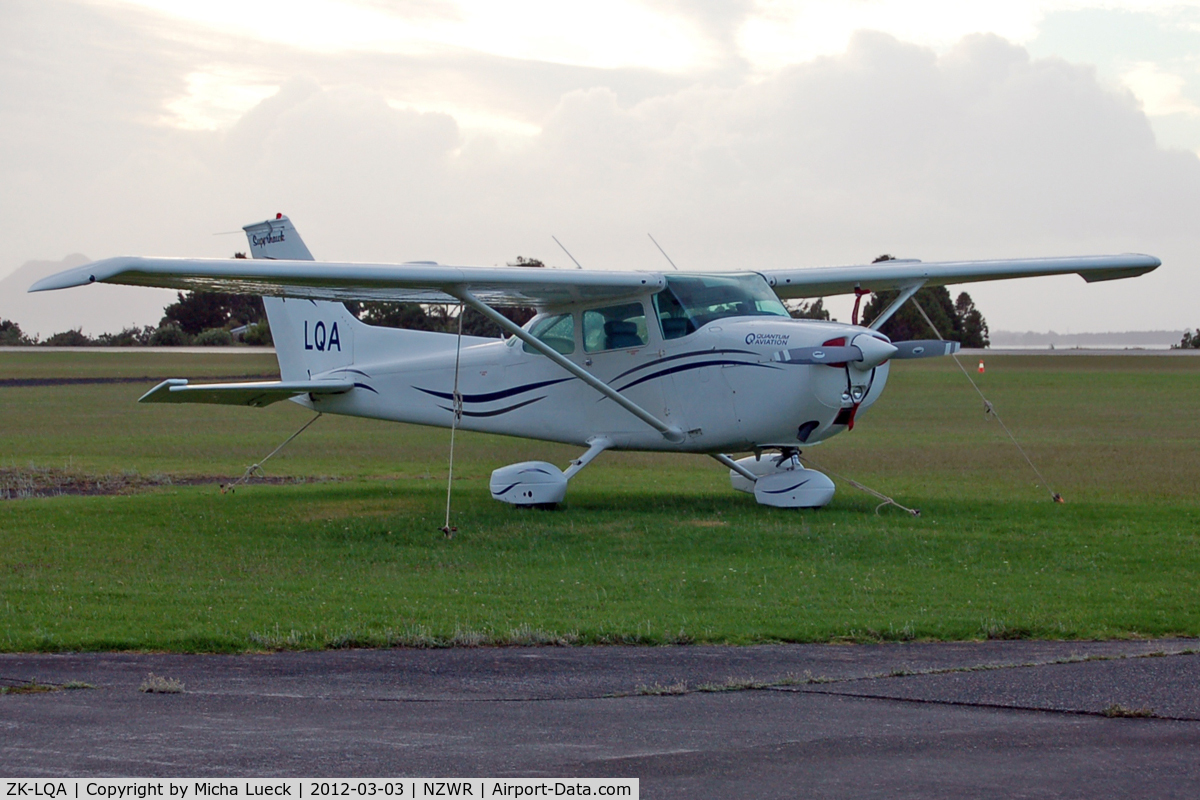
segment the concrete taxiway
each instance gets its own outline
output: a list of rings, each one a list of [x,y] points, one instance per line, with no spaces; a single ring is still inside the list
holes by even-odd
[[[487,648],[440,650],[362,650],[250,655],[76,654],[0,655],[0,686],[88,684],[96,688],[0,695],[0,777],[174,776],[178,777],[595,776],[640,777],[643,797],[1019,797],[1194,796],[1200,779],[1200,643],[1189,639],[1127,642],[1009,642],[646,648]],[[158,694],[138,690],[150,674],[182,682],[183,692]]]

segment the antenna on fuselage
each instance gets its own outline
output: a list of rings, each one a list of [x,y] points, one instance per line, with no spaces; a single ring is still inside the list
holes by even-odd
[[[553,234],[552,238],[556,243],[568,256],[576,265],[577,269],[583,269],[582,266],[567,249]]]
[[[678,272],[678,268],[673,261],[661,246],[654,238],[649,232],[648,235],[651,240],[674,269]]]

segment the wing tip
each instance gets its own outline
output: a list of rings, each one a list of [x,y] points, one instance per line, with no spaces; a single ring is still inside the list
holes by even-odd
[[[172,387],[180,386],[184,386],[188,384],[188,379],[173,378],[162,381],[152,389],[139,398],[138,402],[143,403],[164,402],[163,397],[170,392]]]
[[[139,259],[135,257],[115,257],[96,261],[48,276],[37,281],[26,291],[30,293],[62,289],[102,282],[124,270]]]
[[[26,293],[31,293],[61,289],[84,285],[95,282],[96,278],[94,273],[87,269],[92,265],[85,265],[85,267],[73,269],[43,278],[39,280],[29,287]]]

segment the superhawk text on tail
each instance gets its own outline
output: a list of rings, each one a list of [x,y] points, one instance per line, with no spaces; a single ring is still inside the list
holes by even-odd
[[[760,504],[782,507],[820,507],[831,501],[835,488],[829,477],[800,465],[798,450],[850,429],[883,392],[892,360],[948,355],[958,344],[936,340],[892,343],[877,329],[922,286],[1074,273],[1090,282],[1143,275],[1160,265],[1159,259],[1142,254],[941,263],[896,260],[861,266],[687,274],[445,266],[430,262],[387,264],[316,262],[286,216],[245,226],[254,260],[119,257],[103,260],[44,279],[31,292],[98,282],[263,295],[279,363],[281,381],[198,385],[168,379],[141,398],[142,402],[194,402],[260,406],[286,399],[323,412],[504,434],[579,445],[587,450],[564,471],[546,462],[524,462],[495,470],[490,483],[493,498],[516,505],[552,505],[563,500],[569,479],[607,448],[709,454],[729,468],[734,488],[753,493]],[[341,301],[372,300],[460,304],[476,309],[512,335],[503,340],[369,326],[354,317]],[[791,318],[781,300],[888,289],[900,294],[869,326]],[[538,315],[520,328],[494,309],[535,305]],[[749,451],[757,454],[737,461],[725,454]],[[760,457],[763,450],[778,450],[778,457]]]

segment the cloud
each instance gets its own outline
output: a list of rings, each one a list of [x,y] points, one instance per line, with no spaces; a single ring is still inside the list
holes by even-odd
[[[220,65],[189,73],[186,77],[186,93],[166,104],[162,123],[187,130],[218,130],[228,126],[264,99],[275,94],[279,87],[271,83],[269,79],[255,79],[238,71],[232,71]]]
[[[1141,62],[1123,74],[1120,79],[1138,98],[1148,116],[1162,116],[1176,114],[1182,114],[1192,117],[1200,115],[1200,107],[1184,96],[1183,91],[1186,81],[1182,76],[1165,72],[1152,62]]]
[[[264,0],[208,0],[202,4],[183,0],[111,0],[105,5],[133,7],[167,21],[210,32],[227,31],[236,26],[258,41],[343,57],[368,53],[390,53],[424,56],[451,47],[495,55],[603,68],[637,66],[670,71],[691,69],[711,58],[702,39],[693,36],[687,17],[659,13],[653,6],[633,0],[609,0],[605,4],[520,0],[498,3],[487,0],[457,0],[452,3],[401,2],[393,4],[331,0],[309,0],[301,4]]]
[[[943,252],[998,248],[1011,253],[1015,228],[1022,242],[1056,247],[1185,230],[1185,213],[1149,196],[1169,185],[1180,200],[1195,198],[1196,160],[1159,152],[1145,118],[1128,95],[1105,90],[1090,69],[1055,60],[1032,61],[1024,50],[991,36],[971,36],[943,56],[882,34],[859,33],[844,54],[788,68],[772,78],[731,89],[696,88],[624,107],[612,91],[594,89],[566,94],[523,163],[553,207],[566,200],[576,184],[586,184],[588,193],[572,198],[573,211],[593,220],[640,224],[662,212],[698,221],[687,237],[703,242],[708,262],[750,252],[758,259],[782,260],[800,244],[827,257],[848,257],[863,240],[914,248],[936,241]]]

